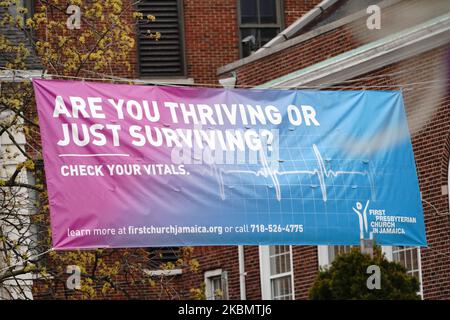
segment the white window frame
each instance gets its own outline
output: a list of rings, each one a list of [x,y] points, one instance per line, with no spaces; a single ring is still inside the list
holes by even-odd
[[[325,268],[330,266],[331,262],[329,258],[330,256],[330,250],[332,250],[334,246],[320,245],[322,246],[318,246],[318,260],[319,268]],[[421,251],[420,247],[417,247],[418,257],[417,256],[418,266],[418,272],[419,276],[420,288],[418,293],[423,300],[423,283],[422,270],[421,255]],[[386,257],[387,260],[393,262],[393,250],[392,246],[382,246],[382,252]]]
[[[241,4],[242,0],[237,0],[237,7],[238,33],[239,41],[239,53],[241,58],[244,58],[243,46],[242,43],[242,29],[256,29],[259,31],[262,29],[271,28],[275,29],[279,29],[278,33],[284,29],[284,7],[283,0],[275,0],[275,4],[277,12],[276,17],[277,15],[277,23],[263,23],[259,22],[253,23],[242,23]],[[258,12],[259,10],[259,4],[260,0],[257,0]],[[262,46],[256,48],[255,53],[259,49],[264,47]],[[261,39],[256,39],[257,41]]]
[[[294,274],[293,263],[293,252],[292,247],[293,246],[289,245],[290,263],[290,272],[282,273],[275,275],[271,275],[270,268],[270,246],[259,246],[259,252],[260,272],[261,290],[262,300],[273,300],[272,294],[271,283],[272,279],[281,278],[281,277],[290,276],[291,278],[292,300],[295,300]]]
[[[423,300],[423,280],[422,271],[421,252],[421,248],[419,247],[415,247],[417,250],[417,261],[418,265],[419,285],[419,291],[418,293]],[[393,247],[391,246],[382,246],[382,251],[385,255],[388,261],[394,261],[393,258]]]
[[[223,289],[224,286],[229,286],[227,285],[229,284],[221,282],[224,280],[223,274],[225,273],[220,269],[213,269],[215,270],[210,270],[205,272],[204,274],[205,292],[206,300],[215,300],[215,292],[213,291],[212,280],[213,278],[220,277],[221,285],[221,290],[223,294],[226,294]],[[224,300],[228,299],[228,297],[224,296],[223,298]]]

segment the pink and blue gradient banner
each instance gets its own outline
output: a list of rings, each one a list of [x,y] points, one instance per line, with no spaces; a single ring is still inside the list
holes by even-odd
[[[105,248],[194,245],[277,244],[332,245],[356,245],[363,239],[373,238],[381,245],[426,245],[422,208],[413,153],[401,93],[393,91],[315,91],[219,89],[122,85],[86,82],[50,80],[33,80],[38,111],[50,208],[53,245],[56,249]]]

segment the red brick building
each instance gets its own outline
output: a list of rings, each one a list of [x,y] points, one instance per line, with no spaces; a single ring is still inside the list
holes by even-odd
[[[248,45],[241,43],[243,39],[252,33],[256,36],[255,40],[254,49],[267,42],[279,32],[313,7],[317,1],[260,1],[255,1],[223,0],[167,0],[163,1],[141,1],[136,8],[143,13],[155,15],[156,21],[150,25],[145,25],[138,29],[137,36],[138,43],[136,55],[137,61],[136,73],[132,76],[147,79],[157,79],[161,81],[171,81],[171,83],[195,84],[217,84],[217,69],[224,65],[240,59],[243,55],[248,55]],[[148,40],[143,37],[138,37],[148,28],[161,32],[162,36],[158,42]],[[252,11],[260,9],[265,11],[266,17],[262,20]],[[266,31],[262,33],[258,32],[262,25]]]
[[[264,88],[299,88],[344,90],[348,89],[373,90],[402,90],[412,137],[425,215],[428,248],[382,247],[388,258],[402,263],[421,283],[421,294],[426,299],[450,299],[449,259],[450,243],[448,180],[449,148],[449,89],[448,74],[450,50],[449,45],[449,4],[443,1],[360,1],[357,6],[351,1],[338,1],[311,21],[303,23],[299,20],[274,44],[248,57],[219,68],[218,73],[221,77],[232,77],[237,85]],[[347,247],[316,247],[294,246],[281,248],[273,247],[245,247],[245,266],[247,293],[247,298],[306,298],[319,266],[328,265],[338,252],[347,251]],[[369,29],[367,6],[376,2],[381,11],[381,29]],[[271,262],[282,265],[275,268]]]
[[[138,23],[134,30],[133,36],[137,43],[135,52],[127,58],[132,67],[131,72],[119,66],[112,69],[114,76],[137,80],[150,84],[193,85],[219,86],[217,68],[249,55],[270,40],[299,17],[313,8],[317,1],[263,0],[252,1],[242,0],[165,0],[161,1],[143,0],[136,4],[135,9],[145,15],[154,15],[156,19],[153,23]],[[171,277],[174,295],[167,295],[164,297],[191,298],[190,288],[199,288],[202,282],[207,281],[206,289],[210,291],[210,284],[219,285],[224,289],[226,297],[236,299],[240,297],[239,268],[237,262],[237,247],[200,247],[195,249],[196,258],[201,259],[202,269],[197,275],[181,270],[173,270],[169,272],[158,270],[149,270],[150,274],[156,278],[162,273]],[[49,290],[42,287],[38,279],[34,286],[34,299],[57,297],[62,299],[68,294],[61,282]],[[153,293],[151,288],[135,285],[133,288],[127,288],[133,298],[139,298],[159,295]],[[169,248],[163,252],[164,257],[161,261],[176,260],[177,256],[173,254],[173,248]],[[161,39],[155,42],[147,37],[147,30],[161,33]],[[257,282],[248,289],[257,298],[261,295],[259,286]],[[131,13],[121,16],[130,25],[134,23]],[[126,298],[123,293],[118,292],[109,297],[117,299]],[[52,11],[55,18],[66,19],[66,15]],[[121,251],[115,251],[110,258],[112,264]],[[40,2],[34,2],[36,12]],[[252,265],[256,268],[259,264],[256,260]],[[126,0],[124,7],[133,2]],[[216,255],[220,255],[224,259],[218,260]],[[245,249],[254,251],[258,247]],[[87,78],[90,73],[83,73]],[[28,7],[33,8],[31,2]]]
[[[357,1],[347,0],[332,1],[306,0],[144,0],[137,6],[141,12],[157,16],[151,30],[161,32],[162,38],[157,42],[151,42],[140,36],[148,27],[137,28],[135,36],[138,41],[136,54],[129,58],[134,70],[130,73],[119,69],[117,74],[124,77],[171,84],[215,86],[225,82],[228,86],[238,86],[282,89],[295,88],[346,90],[402,90],[412,138],[425,215],[428,248],[383,247],[384,251],[389,259],[402,263],[421,283],[421,293],[424,299],[450,299],[450,257],[449,182],[450,128],[449,114],[450,8],[448,1],[400,0]],[[336,255],[349,247],[307,246],[223,246],[223,247],[195,247],[195,255],[200,264],[200,272],[195,274],[181,270],[171,270],[171,278],[180,298],[191,298],[190,288],[197,288],[204,281],[207,298],[215,298],[215,289],[221,289],[225,299],[306,299],[319,267],[328,265]],[[131,297],[138,298],[149,288],[136,287]],[[378,8],[381,13],[380,29],[373,22]],[[367,7],[374,4],[378,5],[368,13]],[[35,298],[46,297],[37,290]],[[151,274],[157,278],[159,270],[152,270]],[[119,293],[110,298],[126,298]]]
[[[294,11],[298,19],[276,40],[269,42],[266,47],[247,57],[220,67],[216,74],[228,83],[238,86],[281,89],[294,88],[345,90],[402,90],[412,137],[425,215],[428,248],[382,247],[387,258],[403,264],[411,274],[417,277],[421,283],[420,293],[424,299],[450,299],[449,257],[450,242],[448,178],[449,164],[449,86],[448,77],[450,50],[448,44],[450,40],[450,5],[444,1],[341,1],[322,1],[322,8],[313,7],[320,1],[312,1],[310,12]],[[241,248],[231,247],[212,247],[199,249],[197,253],[203,273],[196,278],[191,275],[180,276],[181,283],[189,285],[205,278],[207,295],[212,296],[215,288],[225,288],[230,299],[306,299],[319,267],[328,265],[339,252],[347,251],[349,247],[277,246],[266,247],[246,246]],[[371,29],[367,7],[376,3],[381,13],[381,29]]]

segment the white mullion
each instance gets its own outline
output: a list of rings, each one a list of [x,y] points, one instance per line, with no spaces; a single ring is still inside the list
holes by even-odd
[[[269,275],[271,276],[269,277],[271,280],[280,278],[288,276],[291,276],[292,274],[292,272],[286,272],[282,273],[273,275]]]
[[[290,254],[290,265],[291,283],[291,295],[293,300],[295,299],[295,295],[294,278],[294,274],[293,261],[294,259],[293,254],[293,250],[292,245],[289,246]]]

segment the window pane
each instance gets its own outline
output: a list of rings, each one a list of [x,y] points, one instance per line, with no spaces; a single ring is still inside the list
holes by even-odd
[[[242,0],[240,1],[241,11],[241,23],[258,23],[257,2],[257,0]]]
[[[417,248],[405,247],[393,247],[393,260],[399,263],[404,266],[407,270],[407,272],[413,275],[418,274],[417,270],[419,270],[418,259],[418,255],[419,253]]]
[[[291,271],[291,259],[290,250],[289,246],[269,246],[270,264],[270,274],[275,275],[285,273]]]
[[[276,0],[260,0],[260,23],[277,23],[277,15]]]
[[[250,54],[258,48],[257,43],[258,32],[257,29],[253,28],[244,28],[242,29],[241,30],[241,38],[242,44],[241,42],[242,48],[242,56],[245,57],[249,56]],[[247,38],[249,36],[253,36],[253,42],[251,39]],[[242,41],[243,40],[245,40],[246,38],[246,42]]]
[[[260,31],[260,40],[259,42],[261,47],[272,39],[279,33],[279,29],[277,28],[261,28]]]
[[[216,277],[212,278],[211,283],[212,291],[212,295],[214,300],[221,300],[222,298],[221,277],[219,276],[220,277]]]
[[[393,255],[393,259],[394,261],[398,261],[399,260],[399,256],[398,252],[394,252]]]
[[[405,258],[406,268],[408,271],[412,270],[411,265],[412,258],[411,255],[411,250],[409,249],[408,248],[405,252]]]
[[[349,253],[351,250],[352,246],[348,246],[340,245],[341,246],[337,246],[333,247],[335,248],[335,254],[336,256],[340,254]]]
[[[241,30],[241,38],[244,39],[248,36],[253,35],[255,38],[256,40],[257,34],[257,29],[255,28],[244,28],[242,29]]]
[[[285,253],[289,253],[289,246],[287,245],[277,245],[273,246],[270,246],[269,248],[269,252],[270,256],[272,256]]]
[[[405,257],[405,253],[403,249],[402,251],[400,251],[399,256],[400,262],[399,260],[400,264],[402,264],[406,269]]]
[[[292,276],[287,276],[285,277],[277,278],[271,280],[272,298],[275,300],[285,300],[292,299],[291,277]]]
[[[270,274],[272,278],[270,281],[272,295],[272,299],[278,300],[287,299],[292,299],[293,296],[291,283],[292,279],[291,270],[291,251],[289,245],[281,245],[277,246],[269,246]],[[279,275],[289,273],[281,277],[276,277]]]
[[[180,247],[162,247],[160,248],[147,248],[148,254],[148,263],[149,267],[153,270],[158,270],[164,268],[167,263],[171,263],[175,264],[180,257]]]
[[[418,251],[416,247],[414,250],[413,248],[412,255],[412,268],[415,270],[419,269],[418,262]]]

